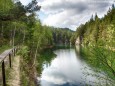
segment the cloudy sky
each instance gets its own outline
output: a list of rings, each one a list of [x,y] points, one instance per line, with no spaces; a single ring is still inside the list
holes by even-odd
[[[114,2],[115,0],[37,0],[39,5],[43,6],[42,7],[39,13],[38,13],[43,25],[46,25],[58,27],[67,27],[73,30],[76,30],[76,26],[77,27],[81,24],[86,22],[87,21],[91,18],[92,14],[95,15],[96,12],[100,18],[104,16],[104,14],[106,14],[108,9],[109,9]],[[20,0],[22,3],[26,5],[27,3],[31,1],[32,0]]]

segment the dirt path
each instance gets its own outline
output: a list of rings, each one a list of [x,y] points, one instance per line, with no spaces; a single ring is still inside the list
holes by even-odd
[[[10,86],[20,86],[20,56],[15,56],[12,64],[12,68],[11,68],[8,81],[7,85]]]

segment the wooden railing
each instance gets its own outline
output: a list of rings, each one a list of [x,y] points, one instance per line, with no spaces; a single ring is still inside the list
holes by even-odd
[[[17,51],[19,48],[17,47],[13,47],[15,48],[9,49],[5,51],[1,54],[0,55],[0,64],[2,64],[2,74],[3,86],[6,86],[6,82],[5,69],[5,59],[8,58],[9,59],[9,63],[10,69],[12,67],[12,63],[11,58],[15,56]]]

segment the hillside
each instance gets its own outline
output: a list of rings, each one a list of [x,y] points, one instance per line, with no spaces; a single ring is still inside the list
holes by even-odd
[[[85,46],[93,46],[97,45],[99,46],[103,46],[114,49],[115,47],[115,7],[113,4],[112,6],[108,11],[106,15],[102,18],[99,18],[97,14],[95,14],[95,16],[92,15],[91,19],[84,24],[80,25],[77,29],[74,37],[75,39],[79,38],[80,39],[80,43]]]

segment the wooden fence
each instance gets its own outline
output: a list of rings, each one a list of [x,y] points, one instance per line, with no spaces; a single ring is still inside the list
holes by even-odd
[[[14,47],[14,48],[4,51],[0,56],[0,64],[2,64],[1,68],[2,66],[2,81],[3,79],[2,83],[3,81],[3,86],[6,86],[6,81],[5,68],[5,59],[8,58],[9,60],[9,65],[11,69],[12,65],[12,61],[11,58],[15,56],[17,51],[19,48],[18,47]]]

